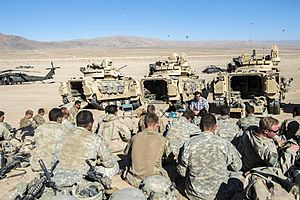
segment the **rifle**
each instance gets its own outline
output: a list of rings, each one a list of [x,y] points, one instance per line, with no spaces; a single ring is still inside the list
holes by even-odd
[[[42,170],[43,170],[43,173],[40,173],[40,177],[39,178],[35,178],[27,187],[26,191],[21,195],[23,196],[18,195],[15,199],[16,200],[34,200],[40,198],[44,191],[45,187],[50,187],[55,190],[54,191],[58,190],[55,184],[56,183],[51,180],[51,177],[53,177],[53,172],[59,162],[58,160],[54,163],[50,170],[51,171],[48,171],[42,159],[38,160],[38,161]]]
[[[111,179],[102,173],[98,172],[97,171],[95,167],[91,165],[92,164],[88,161],[90,160],[86,160],[86,163],[89,165],[90,169],[88,171],[86,176],[84,177],[89,180],[98,182],[102,184],[104,188],[108,190],[112,189],[111,185],[112,183]]]
[[[25,127],[19,128],[18,129],[14,128],[10,130],[9,130],[12,134],[13,132],[13,138],[16,138],[16,133],[19,131],[21,131],[21,140],[24,141],[25,137],[28,136],[34,136],[34,131],[35,129],[31,124],[26,126]]]
[[[28,159],[30,156],[30,154],[18,154],[12,157],[12,161],[7,164],[2,168],[0,170],[0,180],[6,177],[6,174],[10,172],[12,170],[16,168],[21,166],[21,162],[29,161],[28,160]],[[19,173],[18,175],[20,175]]]

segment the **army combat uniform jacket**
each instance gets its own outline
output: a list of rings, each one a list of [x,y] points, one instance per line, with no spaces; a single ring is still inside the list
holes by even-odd
[[[34,116],[33,119],[33,124],[36,128],[37,127],[45,123],[45,121],[44,117],[38,114]]]
[[[217,136],[210,132],[202,132],[200,135],[193,137],[184,144],[183,150],[179,156],[177,169],[180,175],[187,178],[186,182],[185,191],[189,199],[214,199],[222,183],[227,183],[229,176],[228,168],[233,171],[239,171],[242,166],[240,155],[233,145],[228,141]]]
[[[260,119],[252,114],[250,115],[249,115],[243,118],[239,119],[239,122],[238,120],[237,124],[243,131],[247,129],[248,127],[253,126],[259,127],[259,123]]]
[[[220,137],[229,141],[232,141],[234,137],[240,133],[241,132],[239,128],[236,124],[236,122],[235,120],[231,118],[227,115],[228,116],[220,116],[217,121],[217,126],[218,126],[216,131],[216,135],[220,136]]]

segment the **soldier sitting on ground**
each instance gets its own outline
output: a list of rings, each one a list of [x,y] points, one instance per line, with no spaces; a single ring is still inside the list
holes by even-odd
[[[230,109],[228,105],[223,105],[221,109],[221,115],[217,120],[217,124],[216,135],[220,136],[220,137],[229,141],[230,143],[233,139],[233,138],[241,132],[239,128],[236,124],[234,119],[230,118]]]
[[[238,120],[237,124],[239,127],[240,128],[244,131],[248,128],[251,127],[258,127],[259,125],[259,121],[260,119],[258,117],[254,116],[254,107],[251,105],[247,105],[245,111],[246,109],[246,117],[239,119],[239,122]]]
[[[56,185],[67,190],[71,189],[71,186],[81,181],[84,174],[86,174],[90,167],[86,164],[86,160],[89,160],[96,168],[97,172],[110,179],[119,171],[119,167],[117,162],[115,158],[109,149],[101,138],[95,134],[91,132],[93,125],[94,120],[91,111],[80,111],[77,115],[76,119],[77,127],[76,129],[71,131],[57,146],[55,156],[60,161],[55,172],[54,180],[56,183]]]
[[[145,120],[145,116],[149,113],[157,114],[157,116],[160,116],[156,113],[156,109],[154,105],[151,104],[147,106],[147,111],[144,113],[142,115],[138,123],[138,131],[140,132],[144,130],[145,128],[146,130]],[[158,125],[158,132],[162,134],[165,130],[163,122],[162,122],[161,118],[159,118]]]
[[[293,110],[293,118],[285,120],[284,121],[281,126],[281,132],[280,134],[285,136],[287,140],[288,139],[292,139],[291,138],[296,140],[299,145],[300,141],[300,131],[299,127],[300,121],[300,107],[295,107]]]
[[[53,159],[53,155],[55,152],[55,148],[59,141],[60,141],[64,138],[67,133],[66,130],[63,130],[61,123],[62,122],[63,114],[58,108],[53,108],[49,113],[49,122],[43,124],[38,127],[35,131],[34,139],[36,144],[36,148],[32,151],[31,162],[31,167],[33,171],[41,171],[40,166],[38,162],[39,159],[43,159],[43,160],[46,165],[47,166],[51,166],[51,164],[54,158]]]
[[[284,148],[286,141],[283,141],[278,135],[280,128],[278,120],[274,118],[270,117],[263,117],[259,123],[259,127],[258,131],[252,130],[248,130],[243,134],[242,138],[243,170],[246,171],[256,167],[266,167],[268,166],[281,168],[283,174],[294,164],[293,161],[299,148],[297,144],[289,143],[289,145]],[[282,148],[285,151],[281,151]]]
[[[106,144],[113,153],[122,152],[123,152],[127,144],[131,137],[131,132],[130,130],[120,117],[117,116],[118,108],[116,105],[110,105],[105,108],[107,114],[103,118],[101,122],[101,124],[99,124],[99,134],[102,138]]]
[[[81,110],[81,102],[80,100],[76,100],[74,103],[74,104],[70,109],[69,114],[70,112],[69,119],[72,123],[73,124],[75,125],[76,123],[76,117],[77,113]]]
[[[191,110],[186,110],[178,120],[173,122],[172,126],[171,126],[166,135],[166,137],[169,141],[171,150],[175,157],[177,158],[180,150],[182,147],[185,141],[186,141],[192,136],[198,135],[201,132],[199,128],[194,124],[192,122],[194,118],[194,114]]]
[[[219,137],[214,134],[216,127],[216,120],[214,115],[210,114],[205,114],[201,119],[201,129],[202,133],[197,136],[193,137],[185,143],[179,156],[177,169],[180,175],[186,178],[185,192],[189,200],[190,199],[231,199],[234,195],[238,199],[243,199],[242,197],[238,198],[235,195],[242,195],[243,187],[241,181],[237,178],[231,177],[229,176],[230,172],[228,170],[232,173],[240,170],[242,166],[240,155],[233,145],[228,141]]]
[[[12,126],[8,126],[7,123],[4,122],[4,117],[5,113],[2,111],[0,111],[0,141],[4,139],[5,140],[9,138],[11,134],[9,130],[12,128],[10,127]],[[8,129],[9,127],[10,129]]]
[[[31,119],[33,116],[33,112],[32,110],[28,110],[25,112],[25,116],[20,120],[20,128],[23,128],[31,125],[32,127],[33,123],[31,120]]]
[[[38,110],[38,114],[36,114],[33,118],[33,123],[34,127],[37,127],[43,124],[44,122],[45,124],[45,120],[43,116],[45,115],[45,110],[43,108],[39,108]]]
[[[65,107],[61,107],[60,109],[63,114],[62,123],[61,123],[63,128],[66,129],[72,129],[77,127],[73,124],[72,123],[69,119],[69,114],[70,116],[69,110]]]
[[[162,158],[164,154],[169,155],[168,149],[169,143],[167,139],[162,136],[158,134],[157,130],[158,126],[158,118],[156,114],[150,113],[145,116],[146,129],[136,135],[132,137],[128,145],[125,150],[125,155],[129,155],[131,162],[129,169],[125,173],[125,178],[128,183],[134,187],[138,187],[141,181],[146,177],[153,175],[162,175],[168,178],[166,171],[162,167]]]

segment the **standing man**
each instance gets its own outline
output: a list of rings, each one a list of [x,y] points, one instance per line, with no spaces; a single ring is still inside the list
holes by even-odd
[[[56,158],[60,161],[55,173],[54,180],[59,187],[70,187],[75,184],[79,182],[89,169],[89,167],[86,163],[86,159],[90,161],[92,165],[96,166],[96,170],[100,173],[107,177],[111,180],[114,175],[119,171],[119,166],[115,158],[112,154],[108,147],[106,146],[101,138],[95,134],[91,132],[93,125],[94,120],[91,112],[85,110],[79,112],[76,117],[77,128],[71,132],[57,145],[56,152]]]
[[[188,199],[217,199],[218,195],[225,194],[231,197],[237,192],[243,189],[238,179],[230,178],[228,169],[234,172],[236,172],[240,170],[242,166],[240,155],[233,145],[226,140],[214,135],[214,132],[216,128],[216,120],[214,115],[210,114],[205,114],[201,119],[201,134],[192,138],[184,144],[183,150],[179,156],[179,162],[177,168],[179,174],[187,179],[185,189]]]
[[[162,175],[167,177],[167,173],[162,167],[162,157],[164,154],[169,155],[168,151],[169,147],[168,148],[169,143],[168,143],[167,139],[162,136],[157,132],[158,124],[158,118],[156,114],[150,113],[145,116],[146,129],[136,135],[132,137],[128,145],[125,150],[125,155],[130,156],[131,161],[131,165],[125,177],[126,181],[131,185],[135,187],[139,187],[141,181],[146,177],[154,175]]]
[[[196,91],[194,95],[194,99],[191,102],[190,106],[190,110],[194,112],[195,116],[198,116],[201,110],[204,109],[208,112],[209,110],[209,105],[207,99],[206,99],[202,96],[201,92],[197,91]]]
[[[70,120],[75,126],[76,117],[77,113],[81,110],[81,101],[77,100],[76,100],[74,104],[70,109],[69,121]]]
[[[45,123],[45,120],[43,116],[45,115],[45,110],[43,108],[39,108],[38,110],[38,114],[36,114],[33,118],[33,123],[35,127],[37,127]]]
[[[33,124],[31,120],[31,119],[33,116],[33,112],[32,110],[28,110],[25,112],[25,116],[20,120],[20,128],[22,128],[26,127],[30,125],[32,126]]]

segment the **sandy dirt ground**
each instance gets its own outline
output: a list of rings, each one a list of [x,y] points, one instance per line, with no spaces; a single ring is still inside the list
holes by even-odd
[[[25,110],[30,109],[37,113],[38,108],[43,107],[47,111],[62,104],[58,89],[60,82],[68,80],[70,77],[81,76],[79,69],[93,62],[98,63],[104,58],[108,58],[112,60],[115,66],[129,65],[122,72],[127,76],[132,76],[138,80],[148,73],[148,65],[174,52],[187,54],[191,66],[198,74],[207,66],[212,64],[225,67],[233,58],[243,53],[251,53],[252,49],[192,49],[186,48],[172,49],[86,49],[56,50],[22,51],[12,52],[0,52],[0,70],[13,69],[18,66],[23,65],[30,65],[35,67],[31,70],[40,71],[40,73],[27,73],[44,76],[47,72],[45,68],[50,67],[50,62],[53,61],[54,65],[61,67],[56,72],[54,79],[30,84],[0,86],[0,110],[4,111],[6,116],[5,120],[17,128],[19,121],[24,115]],[[279,54],[281,58],[280,68],[282,75],[294,78],[290,92],[286,96],[286,106],[284,106],[282,114],[275,117],[282,121],[283,119],[291,117],[291,113],[289,113],[294,105],[299,104],[300,100],[300,46],[279,46]],[[8,199],[9,194],[14,190],[15,186],[18,182],[29,182],[35,175],[31,173],[27,173],[26,175],[2,180],[0,180],[0,199]],[[113,185],[122,188],[129,186],[117,176],[114,180]],[[257,54],[268,54],[271,47],[267,47],[264,49],[258,49]],[[213,79],[214,75],[200,75],[208,81]],[[96,116],[100,116],[100,112],[93,110]]]

